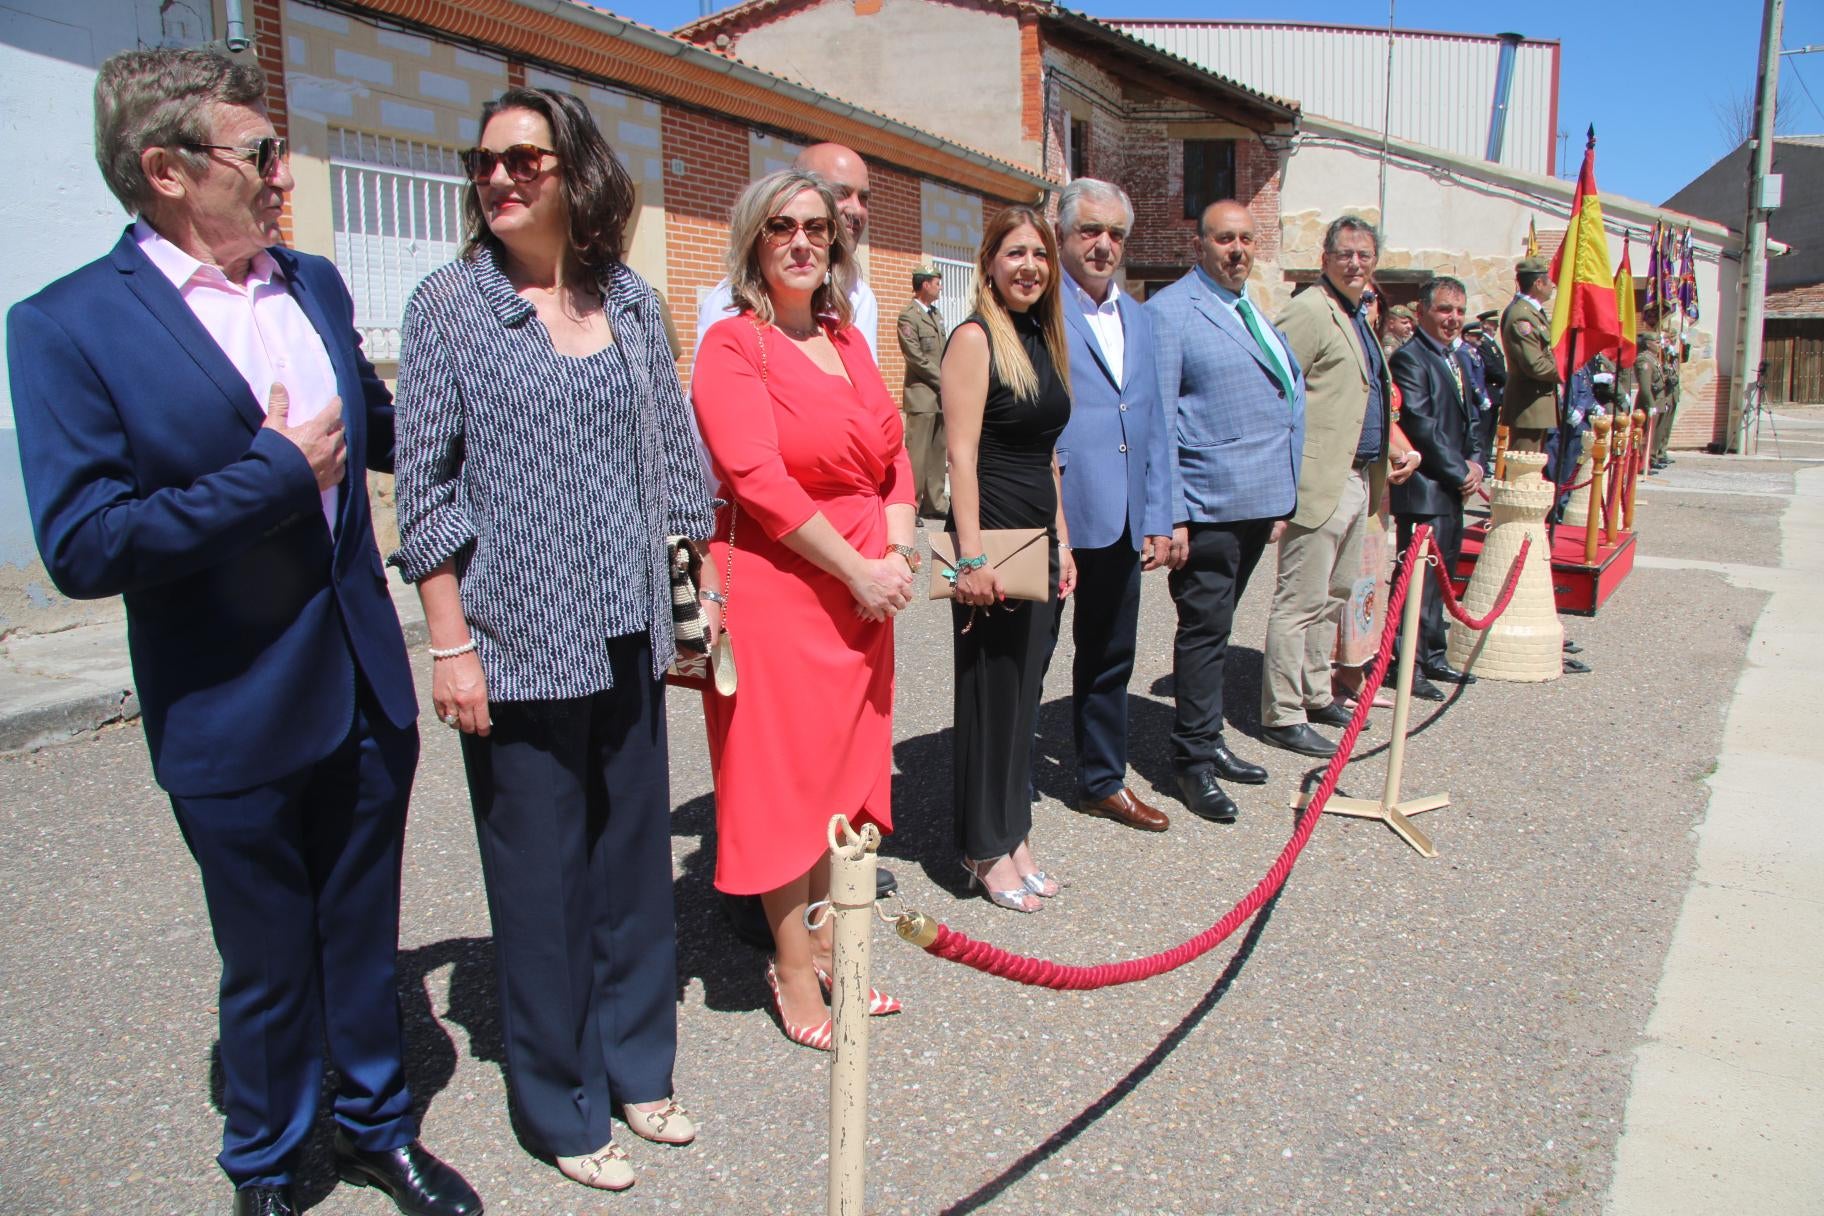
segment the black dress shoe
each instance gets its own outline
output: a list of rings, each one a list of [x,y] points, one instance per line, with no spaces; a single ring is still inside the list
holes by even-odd
[[[343,1130],[337,1129],[334,1146],[335,1167],[340,1178],[351,1185],[376,1187],[389,1195],[397,1208],[408,1216],[480,1216],[483,1209],[481,1199],[456,1171],[441,1161],[416,1141],[385,1151],[364,1151],[353,1145]]]
[[[1353,715],[1338,702],[1333,701],[1329,704],[1317,709],[1307,709],[1306,716],[1310,723],[1339,728],[1346,728]]]
[[[1567,657],[1562,660],[1563,671],[1568,674],[1585,674],[1592,670],[1589,665],[1577,659]]]
[[[1293,725],[1277,727],[1262,727],[1262,737],[1264,741],[1276,747],[1314,757],[1325,758],[1333,756],[1337,749],[1336,744],[1326,739],[1306,723],[1298,723]]]
[[[1469,685],[1477,682],[1477,676],[1451,668],[1446,665],[1426,665],[1421,668],[1422,675],[1430,680],[1462,685]]]
[[[1269,776],[1265,768],[1242,760],[1231,752],[1225,745],[1218,743],[1211,754],[1211,764],[1216,775],[1223,779],[1243,784],[1265,784]]]
[[[1176,777],[1182,799],[1189,810],[1200,817],[1218,823],[1234,823],[1238,816],[1238,807],[1221,789],[1217,783],[1215,770],[1210,765],[1199,765],[1192,768],[1178,771]]]
[[[1564,653],[1569,654],[1576,654],[1581,653],[1582,647],[1574,641],[1567,638],[1564,641],[1562,647]]]
[[[896,875],[890,870],[883,866],[877,866],[876,875],[876,891],[877,899],[883,899],[897,891],[897,885]]]
[[[1423,676],[1415,673],[1412,682],[1411,693],[1413,697],[1430,702],[1442,702],[1446,700],[1446,694]]]
[[[290,1187],[251,1186],[236,1189],[233,1206],[233,1216],[296,1216],[301,1210],[297,1205]]]

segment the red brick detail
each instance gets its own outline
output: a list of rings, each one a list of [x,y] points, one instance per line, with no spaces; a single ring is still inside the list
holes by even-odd
[[[911,298],[911,273],[924,262],[921,179],[883,166],[870,169],[871,200],[869,225],[870,283],[879,303],[879,363],[884,382],[897,401],[903,388],[905,367],[897,338],[897,316]]]
[[[253,41],[256,61],[266,75],[267,83],[266,107],[277,135],[288,138],[288,104],[286,92],[281,0],[251,0],[251,27],[248,32]],[[285,244],[290,245],[293,239],[291,198],[288,193],[280,219],[280,231]]]
[[[869,16],[876,15],[882,10],[882,0],[853,0],[853,11],[856,16]]]
[[[506,65],[507,84],[509,88],[523,88],[526,84],[526,66],[523,60],[515,58],[509,58]]]
[[[746,127],[727,120],[668,106],[661,106],[661,144],[665,173],[666,284],[668,301],[680,341],[679,372],[687,384],[695,350],[699,297],[724,278],[729,219],[735,201],[749,180],[749,133]],[[681,160],[683,173],[673,171]]]
[[[1019,20],[1020,55],[1021,121],[1022,139],[1037,140],[1043,137],[1045,124],[1043,75],[1044,59],[1038,19],[1031,15],[1022,15]]]

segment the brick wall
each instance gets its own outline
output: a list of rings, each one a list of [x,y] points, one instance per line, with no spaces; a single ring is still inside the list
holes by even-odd
[[[668,301],[680,341],[679,372],[687,384],[695,349],[699,297],[723,278],[728,235],[728,219],[735,202],[749,178],[749,135],[745,125],[669,106],[661,106],[661,143],[665,174],[665,218]]]
[[[870,166],[869,282],[879,300],[880,324],[878,336],[881,374],[889,391],[897,401],[904,382],[904,361],[896,337],[896,323],[899,312],[911,298],[911,273],[925,260],[923,236],[921,179],[886,166]]]
[[[251,31],[257,63],[266,74],[267,88],[266,104],[269,116],[279,137],[288,137],[289,127],[285,72],[284,43],[280,0],[253,0]],[[287,195],[280,219],[280,229],[284,243],[289,246],[293,241],[291,198]]]

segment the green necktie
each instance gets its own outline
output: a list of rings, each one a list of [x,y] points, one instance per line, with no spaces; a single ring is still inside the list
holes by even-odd
[[[1267,340],[1253,307],[1246,295],[1237,298],[1236,308],[1261,351],[1268,365],[1273,371],[1288,399],[1293,391],[1290,375],[1272,346]]]

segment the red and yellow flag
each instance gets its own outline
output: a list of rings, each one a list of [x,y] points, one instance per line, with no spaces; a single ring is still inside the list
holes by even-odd
[[[1635,290],[1630,261],[1631,232],[1624,232],[1623,255],[1614,280],[1614,288],[1620,323],[1619,346],[1616,361],[1621,369],[1634,367],[1637,354],[1637,311],[1634,305]]]
[[[1540,256],[1540,247],[1537,234],[1535,218],[1529,217],[1529,226],[1525,248],[1525,256],[1535,258]]]
[[[1550,267],[1555,289],[1551,337],[1564,383],[1568,384],[1577,367],[1601,352],[1613,356],[1619,346],[1620,324],[1599,195],[1594,176],[1595,134],[1591,126],[1567,229]]]

